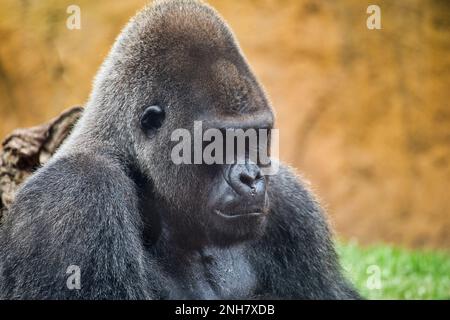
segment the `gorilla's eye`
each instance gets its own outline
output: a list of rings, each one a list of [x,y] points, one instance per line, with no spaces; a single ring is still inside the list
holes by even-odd
[[[160,107],[156,105],[152,105],[152,106],[147,107],[144,111],[140,119],[140,123],[143,130],[147,133],[150,131],[155,130],[162,126],[165,117],[165,113],[163,109]]]

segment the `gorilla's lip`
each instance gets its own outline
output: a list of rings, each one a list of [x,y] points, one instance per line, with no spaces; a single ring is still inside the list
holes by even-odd
[[[247,218],[258,217],[264,215],[264,210],[260,210],[253,212],[244,213],[234,214],[226,214],[217,209],[213,211],[221,217],[230,220],[239,219],[243,218]]]

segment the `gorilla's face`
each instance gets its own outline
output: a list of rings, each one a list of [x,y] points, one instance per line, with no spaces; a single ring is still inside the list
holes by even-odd
[[[138,115],[134,117],[132,126],[139,128],[135,140],[138,165],[152,184],[162,220],[168,224],[181,241],[193,243],[213,243],[217,245],[226,245],[255,237],[263,232],[268,211],[267,189],[269,182],[267,176],[262,175],[260,165],[256,162],[217,164],[206,164],[203,157],[198,164],[193,164],[195,151],[200,145],[201,155],[208,142],[202,141],[202,133],[211,128],[217,129],[224,133],[231,129],[271,129],[273,125],[273,113],[262,89],[254,77],[233,38],[215,14],[204,21],[184,21],[182,16],[169,21],[178,21],[176,26],[167,25],[154,29],[148,39],[141,35],[139,43],[158,42],[149,51],[132,64],[133,73],[150,75],[146,81],[135,81],[134,88],[137,82],[140,89],[135,91],[141,104],[137,105]],[[190,134],[190,149],[183,149],[192,163],[175,163],[172,154],[173,149],[180,141],[171,139],[173,133],[181,128]],[[201,132],[194,131],[196,121],[201,121]],[[246,144],[246,156],[250,148],[258,147]],[[223,150],[224,154],[232,152],[227,146]],[[222,137],[225,145],[226,134]]]
[[[148,160],[147,171],[157,197],[157,201],[163,204],[159,213],[181,240],[187,242],[213,243],[217,245],[227,245],[260,236],[264,230],[268,208],[267,190],[269,182],[268,176],[262,174],[261,165],[247,159],[243,162],[226,163],[227,146],[224,146],[223,163],[206,164],[202,158],[200,164],[194,164],[195,159],[194,150],[199,143],[202,154],[209,142],[205,143],[198,139],[209,127],[224,132],[223,139],[226,140],[226,131],[230,129],[266,129],[272,127],[272,115],[270,111],[263,111],[257,118],[250,112],[246,117],[237,115],[223,120],[217,116],[207,115],[188,120],[183,128],[188,134],[190,148],[181,152],[192,152],[187,154],[192,163],[181,163],[174,162],[172,149],[177,145],[183,144],[182,140],[171,141],[174,123],[185,123],[177,117],[181,111],[172,106],[167,108],[153,105],[146,108],[142,113],[140,124],[149,145],[144,148]],[[203,127],[201,132],[194,132],[194,121],[201,121]],[[246,143],[246,156],[249,148],[253,147]],[[232,150],[237,153],[237,145]],[[258,118],[256,122],[248,119]],[[233,153],[233,158],[237,159],[237,155]]]

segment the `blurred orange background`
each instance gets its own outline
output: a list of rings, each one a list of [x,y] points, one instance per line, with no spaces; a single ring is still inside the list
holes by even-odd
[[[231,25],[256,74],[267,90],[277,114],[277,126],[280,130],[280,158],[297,168],[311,183],[330,213],[330,219],[339,237],[346,239],[354,238],[363,243],[382,242],[394,243],[411,247],[429,247],[450,248],[450,153],[450,0],[432,0],[365,1],[361,0],[322,1],[306,0],[209,0]],[[143,0],[118,1],[54,0],[0,0],[0,138],[15,128],[35,125],[47,121],[66,108],[86,102],[94,75],[122,27],[133,14],[148,2]],[[381,7],[382,30],[368,30],[366,26],[367,8],[372,3]],[[73,3],[81,7],[81,30],[66,29],[67,7]]]

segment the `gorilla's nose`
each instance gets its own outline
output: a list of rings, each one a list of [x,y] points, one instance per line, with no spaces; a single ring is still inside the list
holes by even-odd
[[[247,197],[251,196],[255,198],[255,200],[260,197],[264,197],[266,189],[266,182],[264,177],[262,176],[260,168],[254,163],[247,163],[245,164],[237,164],[233,165],[230,169],[229,176],[229,180],[230,184],[237,193],[242,196]]]

